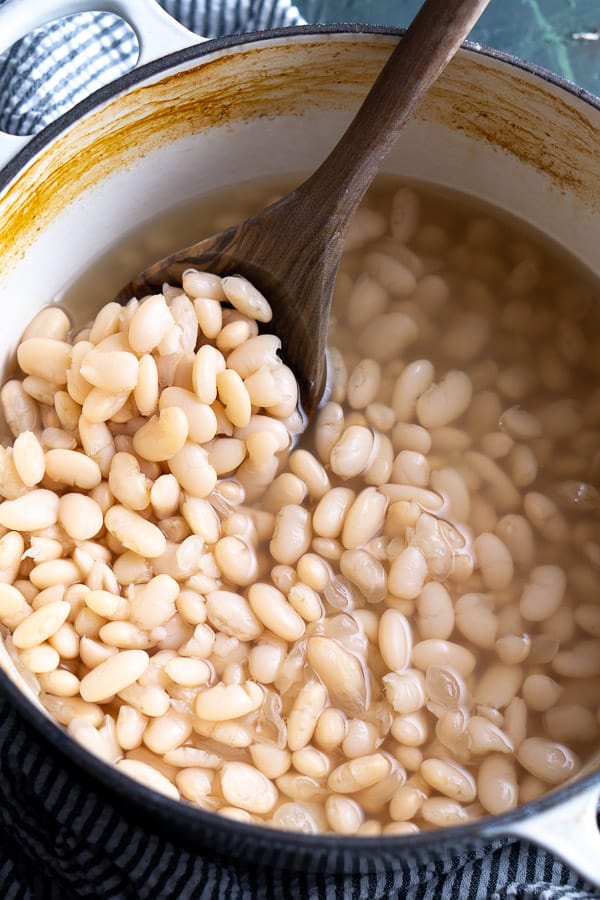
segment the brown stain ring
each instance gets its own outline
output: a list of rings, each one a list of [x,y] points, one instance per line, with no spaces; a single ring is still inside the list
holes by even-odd
[[[136,87],[88,114],[52,142],[19,173],[0,200],[2,227],[0,231],[0,272],[7,272],[24,253],[36,234],[67,206],[118,169],[132,167],[140,157],[187,134],[258,117],[266,120],[282,115],[301,115],[310,107],[352,109],[360,102],[394,45],[394,36],[341,35],[306,40],[277,40],[236,48],[218,56],[203,58],[186,70],[165,73],[158,81]],[[497,62],[463,53],[453,61],[418,112],[418,119],[434,122],[512,155],[523,164],[548,173],[559,189],[572,192],[589,208],[600,209],[600,182],[597,177],[600,156],[599,128],[592,120],[593,109],[566,94],[559,96],[556,88]]]

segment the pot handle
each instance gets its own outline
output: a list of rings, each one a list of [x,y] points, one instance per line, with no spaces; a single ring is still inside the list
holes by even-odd
[[[52,21],[81,12],[100,11],[111,13],[124,19],[134,30],[139,44],[139,53],[136,67],[173,52],[195,45],[206,39],[188,30],[167,13],[155,0],[46,0],[42,3],[32,3],[25,0],[7,0],[0,8],[0,54],[31,31]],[[0,133],[0,169],[29,141],[31,136],[17,136]]]
[[[560,858],[580,875],[596,887],[600,887],[600,835],[597,822],[598,803],[600,799],[600,784],[596,783],[585,790],[575,793],[566,801],[541,813],[521,820],[511,825],[509,830],[511,835],[527,840],[548,850]]]

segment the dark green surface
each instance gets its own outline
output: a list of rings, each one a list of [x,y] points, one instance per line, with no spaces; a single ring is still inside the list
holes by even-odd
[[[600,0],[493,0],[469,38],[510,53],[555,72],[600,96]],[[421,5],[421,0],[296,0],[298,8],[310,22],[357,22],[406,27]]]

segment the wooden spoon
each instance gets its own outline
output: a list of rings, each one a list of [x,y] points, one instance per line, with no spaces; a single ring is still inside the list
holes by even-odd
[[[349,221],[391,147],[433,82],[437,79],[488,4],[489,0],[426,0],[389,59],[345,133],[319,168],[298,188],[254,216],[207,239],[175,253],[150,266],[119,293],[119,301],[160,291],[164,282],[180,283],[183,270],[193,267],[223,275],[236,273],[245,276],[266,296],[273,310],[273,320],[267,328],[281,338],[283,358],[297,376],[304,412],[310,416],[320,401],[326,381],[326,345],[332,293]]]

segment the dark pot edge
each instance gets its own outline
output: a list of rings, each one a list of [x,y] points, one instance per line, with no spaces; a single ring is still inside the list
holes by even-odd
[[[403,852],[424,854],[440,848],[441,844],[480,846],[512,836],[512,825],[559,805],[584,789],[600,782],[600,768],[577,781],[502,815],[490,816],[471,823],[426,831],[413,835],[360,837],[329,834],[309,835],[234,821],[161,795],[119,772],[117,768],[95,756],[69,736],[65,729],[38,709],[4,671],[0,669],[0,690],[26,721],[59,755],[66,764],[73,764],[93,789],[108,788],[111,799],[133,822],[146,825],[151,821],[153,829],[192,848],[207,847],[207,835],[219,830],[221,842],[227,844],[234,856],[242,841],[267,848],[271,854],[302,851],[306,856],[355,853],[364,858],[381,855],[392,856]]]
[[[582,790],[600,782],[600,769],[568,785],[503,815],[491,816],[470,824],[443,828],[408,836],[350,837],[328,834],[313,836],[236,822],[160,795],[121,773],[89,752],[70,737],[64,729],[35,707],[0,668],[0,689],[37,733],[51,744],[64,760],[75,764],[82,774],[97,788],[105,785],[111,789],[119,806],[133,810],[136,821],[142,814],[162,819],[152,823],[167,836],[171,836],[167,823],[180,819],[180,833],[188,835],[187,843],[194,847],[199,833],[214,830],[216,824],[231,840],[232,849],[243,834],[252,842],[265,844],[274,852],[279,850],[301,849],[309,854],[318,852],[355,852],[367,855],[384,851],[388,855],[406,849],[425,851],[447,841],[449,845],[462,842],[480,845],[511,836],[511,825],[558,805]],[[36,134],[0,171],[0,190],[13,179],[19,169],[72,124],[120,92],[169,68],[231,47],[284,38],[288,36],[358,34],[402,35],[406,29],[385,26],[352,24],[317,24],[274,29],[220,37],[167,55],[133,70],[94,92]],[[471,42],[464,42],[464,50],[491,58],[534,75],[600,110],[600,98],[551,71],[502,51]]]

